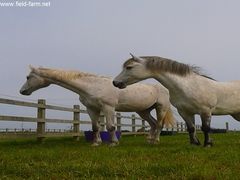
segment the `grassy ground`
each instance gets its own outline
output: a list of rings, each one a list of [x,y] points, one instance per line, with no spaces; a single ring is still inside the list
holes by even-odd
[[[172,136],[162,136],[160,145],[150,145],[145,143],[145,137],[141,136],[122,136],[120,145],[116,147],[109,147],[105,144],[100,147],[91,147],[82,137],[78,143],[71,138],[55,138],[47,139],[41,144],[36,142],[35,139],[20,139],[14,140],[4,139],[0,140],[0,179],[225,179],[240,179],[240,133],[229,133],[225,134],[217,134],[211,135],[215,141],[214,147],[210,148],[197,147],[189,145],[187,134],[180,134]],[[203,139],[201,134],[198,136]]]

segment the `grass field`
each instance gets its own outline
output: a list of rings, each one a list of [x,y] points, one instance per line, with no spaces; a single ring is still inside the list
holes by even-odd
[[[212,134],[215,145],[211,148],[206,148],[193,146],[188,143],[188,134],[180,134],[172,136],[162,136],[160,145],[152,145],[146,144],[144,136],[122,136],[120,145],[116,147],[109,147],[105,144],[99,147],[91,147],[89,143],[85,142],[83,137],[77,142],[70,138],[55,138],[47,139],[42,143],[35,142],[35,139],[19,139],[15,140],[5,139],[0,140],[0,179],[225,179],[240,179],[240,133],[228,133],[224,134]],[[200,134],[201,142],[204,137]]]

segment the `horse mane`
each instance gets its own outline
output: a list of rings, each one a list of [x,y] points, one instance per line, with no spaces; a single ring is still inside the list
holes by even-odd
[[[153,71],[157,71],[161,70],[162,71],[171,73],[182,76],[186,76],[192,72],[209,79],[214,80],[216,80],[206,75],[201,72],[202,71],[200,67],[192,65],[190,65],[182,63],[169,59],[161,57],[153,56],[144,56],[140,58],[142,58],[147,60],[145,66],[146,64],[146,68],[151,70]],[[131,62],[129,61],[140,61],[132,58],[125,62],[127,64]]]
[[[44,75],[52,77],[55,77],[60,80],[73,80],[84,77],[102,77],[104,76],[99,76],[95,74],[92,74],[78,71],[70,70],[54,69],[40,67],[39,69],[38,67],[38,70],[43,71]],[[105,78],[107,78],[106,76]]]

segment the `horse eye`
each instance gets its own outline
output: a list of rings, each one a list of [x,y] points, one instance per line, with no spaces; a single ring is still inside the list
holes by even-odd
[[[130,66],[127,66],[126,69],[128,70],[130,70],[134,67]]]
[[[28,80],[31,78],[28,76],[25,78]]]

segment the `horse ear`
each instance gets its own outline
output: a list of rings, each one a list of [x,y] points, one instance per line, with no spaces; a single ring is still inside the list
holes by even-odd
[[[131,52],[130,54],[132,57],[133,59],[134,57],[134,56]]]
[[[29,65],[30,70],[33,72],[37,71],[36,70],[36,68],[31,65]]]
[[[138,61],[142,61],[143,59],[134,55],[131,53],[130,54],[134,60]]]
[[[31,71],[35,69],[34,68],[32,65],[29,65],[29,68]]]
[[[131,53],[130,54],[134,60],[139,60],[139,58]]]

